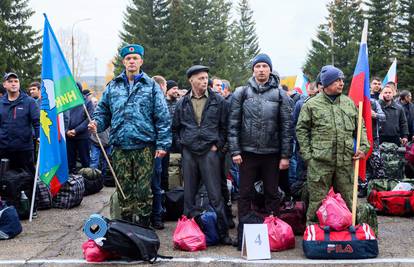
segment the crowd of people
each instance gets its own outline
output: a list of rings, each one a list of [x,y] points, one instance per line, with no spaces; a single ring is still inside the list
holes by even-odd
[[[170,190],[168,173],[170,153],[182,153],[181,167],[184,184],[184,214],[189,217],[197,217],[196,197],[201,185],[205,186],[211,206],[217,215],[217,225],[221,244],[228,245],[233,243],[229,235],[229,228],[235,227],[231,207],[231,194],[227,186],[227,178],[231,177],[238,196],[238,219],[251,213],[255,194],[255,183],[259,180],[263,181],[264,209],[267,214],[278,215],[282,199],[278,186],[289,197],[291,187],[299,180],[306,180],[309,199],[307,214],[308,223],[316,222],[316,211],[331,187],[342,195],[350,209],[352,205],[352,187],[353,161],[364,158],[369,149],[365,128],[363,128],[360,150],[354,151],[354,139],[357,133],[358,111],[352,100],[343,94],[344,76],[341,70],[331,65],[323,66],[315,82],[311,83],[305,96],[280,84],[280,78],[274,70],[270,57],[262,53],[253,58],[251,66],[252,76],[244,85],[233,90],[227,80],[217,77],[210,77],[208,66],[196,65],[189,67],[186,73],[190,86],[189,90],[181,89],[174,80],[167,80],[159,75],[151,77],[140,69],[144,62],[144,47],[135,44],[125,46],[119,51],[125,70],[109,82],[99,102],[78,83],[79,88],[84,95],[87,111],[94,116],[90,122],[82,105],[64,113],[69,172],[77,172],[77,160],[84,167],[107,169],[96,135],[100,137],[107,154],[111,155],[113,166],[126,198],[119,197],[119,205],[122,219],[160,229],[164,229],[162,198],[163,192]],[[18,74],[8,72],[3,78],[4,95],[1,100],[0,141],[0,157],[9,159],[12,168],[23,168],[34,175],[34,164],[40,128],[40,117],[41,83],[33,82],[26,90],[21,90]],[[367,176],[369,180],[380,175],[373,166],[377,161],[379,146],[382,142],[390,142],[404,146],[414,135],[414,109],[409,91],[397,92],[396,85],[391,81],[382,88],[380,77],[373,77],[371,83],[371,100],[374,146],[372,155],[368,160]],[[362,183],[360,195],[364,195],[364,187]]]

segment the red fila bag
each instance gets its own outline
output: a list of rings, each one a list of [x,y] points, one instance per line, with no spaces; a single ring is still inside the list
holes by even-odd
[[[368,197],[368,202],[380,213],[388,215],[392,215],[405,216],[414,214],[414,191],[378,191],[375,189],[373,189]]]
[[[378,256],[378,244],[374,232],[368,224],[363,223],[363,224],[355,226],[350,226],[347,230],[339,231],[331,231],[328,226],[322,227],[318,225],[309,225],[306,229],[303,238],[303,249],[306,257],[312,259],[357,259],[374,258]]]

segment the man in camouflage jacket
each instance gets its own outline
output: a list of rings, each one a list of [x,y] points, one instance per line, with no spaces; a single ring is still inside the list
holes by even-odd
[[[151,186],[151,179],[153,171],[154,156],[162,158],[171,145],[170,117],[163,93],[157,83],[145,73],[140,70],[143,60],[144,48],[139,45],[128,45],[121,49],[120,53],[126,70],[109,83],[94,113],[94,121],[88,125],[92,132],[102,132],[111,125],[110,143],[113,147],[112,157],[115,172],[119,178],[120,184],[126,196],[125,200],[118,189],[119,202],[122,218],[129,221],[149,225],[152,201]]]
[[[350,210],[352,206],[353,180],[353,160],[364,158],[366,152],[368,152],[369,146],[366,134],[365,127],[363,127],[361,137],[360,150],[354,152],[354,139],[356,139],[357,133],[358,111],[353,101],[341,93],[344,85],[342,71],[332,66],[328,65],[323,67],[321,71],[321,80],[324,87],[323,92],[308,100],[304,105],[300,113],[296,131],[297,136],[301,149],[300,153],[308,165],[308,173],[309,205],[307,216],[308,224],[316,221],[316,212],[332,185],[335,192],[339,192],[345,201]]]

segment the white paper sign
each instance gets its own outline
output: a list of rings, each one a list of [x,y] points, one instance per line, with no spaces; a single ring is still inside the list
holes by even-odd
[[[268,230],[267,225],[263,224],[244,224],[241,256],[249,260],[254,260],[271,259],[270,248],[268,234]]]

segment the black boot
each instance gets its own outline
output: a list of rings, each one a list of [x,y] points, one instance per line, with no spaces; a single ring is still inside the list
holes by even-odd
[[[159,217],[153,217],[151,220],[151,224],[154,229],[161,230],[165,228],[164,225],[164,224],[161,218]]]

